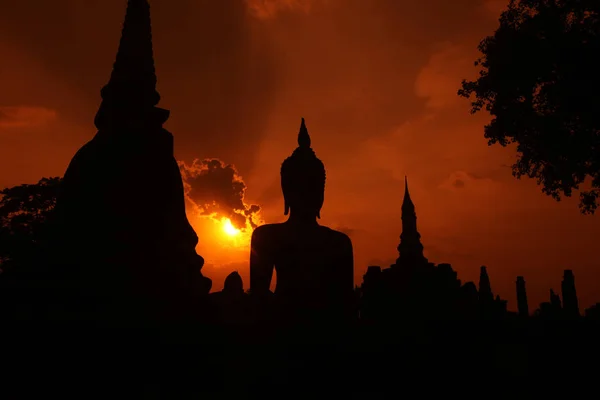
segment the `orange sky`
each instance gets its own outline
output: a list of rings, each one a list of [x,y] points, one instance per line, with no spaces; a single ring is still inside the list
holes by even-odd
[[[300,118],[305,116],[315,151],[327,167],[326,200],[321,222],[348,232],[354,241],[357,284],[368,264],[387,266],[396,258],[404,174],[408,175],[426,254],[432,262],[450,262],[463,280],[477,280],[480,265],[487,265],[494,291],[509,300],[509,308],[515,309],[514,279],[518,275],[526,276],[531,308],[546,299],[549,288],[559,289],[563,268],[573,268],[582,307],[600,300],[599,267],[593,247],[600,232],[597,216],[580,216],[575,198],[558,203],[543,195],[533,181],[513,179],[509,166],[514,158],[513,149],[489,148],[482,134],[486,116],[470,116],[468,102],[455,95],[462,78],[473,78],[477,42],[494,29],[505,0],[261,0],[152,0],[155,53],[162,107],[173,110],[166,127],[175,135],[176,158],[190,163],[194,158],[215,157],[235,165],[248,186],[246,201],[263,207],[262,217],[269,223],[284,219],[279,183],[279,165],[294,149]],[[26,2],[0,1],[0,187],[36,181],[43,176],[61,176],[74,152],[94,135],[93,117],[100,102],[99,91],[108,79],[118,44],[125,0],[31,0]],[[235,267],[247,278],[247,248],[226,252],[208,228],[199,230],[201,254],[207,259],[206,273],[220,288],[225,274]]]

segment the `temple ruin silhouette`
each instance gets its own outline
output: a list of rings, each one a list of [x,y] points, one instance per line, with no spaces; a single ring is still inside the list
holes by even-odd
[[[106,313],[133,315],[148,313],[172,318],[184,314],[202,314],[197,307],[210,290],[211,281],[200,273],[205,260],[194,251],[199,239],[186,218],[182,177],[173,153],[173,135],[162,127],[171,113],[158,106],[160,100],[154,63],[150,6],[147,0],[128,0],[117,54],[109,81],[101,90],[101,102],[94,121],[98,133],[73,156],[62,180],[52,223],[52,246],[48,246],[52,267],[46,270],[53,283],[79,294],[79,300],[68,301],[92,308],[106,308]],[[353,286],[352,244],[348,236],[317,224],[324,200],[325,168],[312,149],[306,123],[302,118],[298,139],[298,149],[282,164],[281,181],[287,223],[261,226],[253,232],[250,287],[254,295],[267,291],[275,267],[278,274],[277,297],[297,297],[308,303],[326,303],[325,297],[343,299],[345,304],[358,303],[360,318],[389,315],[405,318],[418,316],[458,318],[507,317],[506,302],[493,293],[487,268],[481,266],[479,284],[461,281],[449,263],[434,264],[426,258],[417,225],[416,207],[410,195],[407,176],[404,181],[404,198],[400,208],[402,227],[396,262],[388,268],[369,266],[361,284],[350,299],[347,288]],[[581,316],[572,270],[565,270],[560,296],[551,290],[549,302],[542,303],[532,315],[576,318]],[[516,283],[518,315],[524,318],[530,316],[524,277],[518,277]],[[310,240],[321,241],[323,245],[300,251]],[[286,260],[304,267],[295,270],[282,268]],[[315,264],[329,265],[322,272]],[[584,315],[596,315],[595,307]],[[43,262],[37,255],[30,262]]]
[[[129,0],[117,55],[109,81],[101,90],[102,100],[94,120],[98,132],[74,156],[62,180],[52,216],[43,230],[54,233],[41,255],[25,256],[17,266],[48,262],[43,268],[24,268],[21,273],[0,273],[0,315],[5,332],[17,332],[11,340],[3,340],[3,365],[13,376],[3,374],[3,387],[20,379],[18,391],[37,386],[47,395],[50,385],[65,382],[64,387],[81,386],[77,398],[105,390],[121,394],[125,384],[136,393],[185,399],[180,393],[242,389],[264,395],[269,391],[288,397],[301,389],[325,392],[324,387],[341,392],[358,388],[367,392],[405,391],[410,382],[452,390],[460,378],[480,384],[490,380],[502,384],[523,378],[546,384],[572,375],[581,378],[579,366],[598,361],[598,330],[580,322],[600,321],[600,303],[581,312],[572,269],[565,269],[559,293],[549,289],[549,298],[531,313],[524,276],[516,277],[517,312],[510,312],[492,285],[497,269],[480,266],[478,282],[462,282],[450,263],[434,263],[427,258],[417,225],[417,209],[410,194],[406,176],[398,223],[401,227],[396,261],[390,266],[369,265],[361,283],[355,287],[352,241],[347,235],[318,224],[325,199],[326,166],[316,155],[303,117],[300,125],[297,148],[282,164],[280,172],[286,222],[260,226],[253,230],[250,254],[250,292],[246,294],[240,274],[236,270],[227,277],[222,291],[208,295],[212,282],[200,273],[205,260],[195,252],[199,240],[186,217],[182,177],[173,153],[173,135],[162,127],[171,114],[158,106],[160,99],[155,71],[149,1]],[[25,327],[31,338],[16,329],[21,321],[62,321],[67,314],[77,322],[94,321],[89,337],[70,326],[54,336],[48,326]],[[60,303],[76,313],[55,313],[54,303]],[[152,322],[129,331],[129,321]],[[274,271],[278,277],[274,294],[269,290]],[[95,324],[109,319],[118,324]],[[13,350],[15,359],[4,356]],[[452,377],[449,386],[442,380]]]
[[[360,303],[360,318],[370,321],[379,321],[408,320],[499,318],[506,314],[506,301],[494,297],[486,267],[481,266],[479,288],[471,282],[462,283],[450,264],[445,263],[437,264],[428,261],[424,254],[424,248],[417,227],[416,208],[410,196],[407,177],[405,177],[404,197],[401,207],[402,230],[398,247],[399,255],[395,263],[388,268],[383,269],[379,266],[369,266],[363,278],[363,283],[359,289]]]
[[[156,89],[157,80],[154,64],[149,3],[145,0],[129,0],[118,51],[109,82],[101,90],[102,101],[94,121],[98,130],[95,136],[76,153],[65,172],[56,208],[59,237],[57,260],[68,279],[74,279],[86,295],[105,305],[116,300],[118,310],[132,301],[152,313],[162,312],[166,317],[182,312],[193,297],[208,293],[211,281],[201,275],[204,259],[194,250],[199,240],[186,216],[182,177],[173,153],[173,135],[162,127],[169,117],[169,111],[158,107],[160,96]]]

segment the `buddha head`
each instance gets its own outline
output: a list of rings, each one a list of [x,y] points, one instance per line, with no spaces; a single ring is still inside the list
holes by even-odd
[[[315,217],[320,218],[320,211],[323,205],[326,174],[324,164],[316,156],[311,147],[311,141],[305,123],[304,118],[302,118],[300,129],[298,136],[298,147],[294,150],[293,154],[284,161],[281,168],[281,184],[284,197],[285,207],[284,215],[288,215],[291,209],[293,213],[302,215],[306,217]]]

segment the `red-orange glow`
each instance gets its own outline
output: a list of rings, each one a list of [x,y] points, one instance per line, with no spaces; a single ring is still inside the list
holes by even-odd
[[[228,262],[237,261],[247,258],[247,254],[244,253],[243,258],[238,260],[231,260],[232,250],[239,251],[249,250],[251,236],[253,229],[249,222],[245,228],[235,227],[230,218],[214,215],[194,215],[190,220],[191,224],[198,234],[199,238],[198,250],[200,254],[210,259],[228,257]]]
[[[221,290],[226,276],[234,270],[239,271],[247,288],[249,282],[249,272],[248,263],[250,251],[250,244],[253,228],[249,222],[243,230],[235,226],[229,218],[216,215],[202,215],[192,211],[189,207],[187,212],[189,221],[199,237],[199,241],[195,251],[206,260],[202,272],[213,280],[213,291]]]
[[[600,266],[596,242],[600,234],[599,215],[584,218],[577,210],[577,196],[558,203],[542,194],[534,180],[514,180],[509,167],[514,161],[514,148],[488,147],[482,132],[486,117],[469,115],[469,103],[456,95],[462,79],[473,79],[478,72],[473,66],[479,41],[497,28],[498,16],[509,0],[428,0],[424,2],[389,0],[350,1],[346,0],[192,1],[152,1],[154,46],[161,101],[159,106],[173,111],[165,126],[173,134],[176,160],[218,158],[234,165],[247,186],[243,202],[260,205],[262,219],[270,224],[285,220],[279,173],[282,161],[294,151],[300,118],[305,116],[315,152],[327,168],[326,198],[319,223],[348,232],[354,244],[355,283],[359,285],[368,265],[389,266],[398,256],[404,174],[408,176],[426,256],[433,262],[450,262],[464,281],[478,281],[480,265],[488,266],[493,292],[509,300],[508,309],[516,309],[515,276],[525,276],[531,309],[547,299],[550,287],[559,291],[563,268],[572,268],[582,309],[600,300]],[[97,132],[92,122],[100,102],[99,91],[110,76],[123,20],[124,1],[79,2],[31,0],[4,7],[0,16],[0,53],[3,57],[0,83],[0,167],[0,188],[39,181],[42,176],[61,176],[76,151]],[[225,234],[222,216],[235,220],[231,213],[240,206],[221,195],[223,207],[215,217],[201,215],[188,204],[188,218],[199,236],[198,252],[205,259],[204,274],[213,280],[213,290],[219,290],[230,271],[238,270],[248,288],[251,226],[234,235]],[[196,201],[205,200],[214,192],[198,189]],[[201,181],[215,191],[223,187],[208,179]],[[148,188],[139,201],[158,188]]]
[[[224,217],[219,220],[214,220],[217,229],[221,228],[221,234],[223,242],[223,247],[228,248],[247,249],[249,248],[252,231],[252,227],[248,225],[246,228],[242,229],[237,228],[234,226],[229,218]]]

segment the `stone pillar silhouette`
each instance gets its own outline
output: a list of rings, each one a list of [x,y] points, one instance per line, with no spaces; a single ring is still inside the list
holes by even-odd
[[[518,276],[516,282],[517,301],[518,307],[518,312],[519,316],[524,317],[529,317],[529,311],[527,295],[526,290],[526,283],[523,276]]]
[[[493,302],[494,298],[489,277],[487,272],[487,268],[485,266],[481,266],[480,271],[479,288],[478,292],[479,294],[479,302],[486,304],[490,304]]]
[[[555,293],[553,289],[550,289],[550,303],[554,309],[554,310],[558,311],[562,310],[561,300],[558,294]]]
[[[569,317],[579,317],[580,313],[576,291],[575,284],[574,275],[572,270],[564,270],[564,274],[561,286],[561,290],[563,303],[563,307],[565,315]]]
[[[176,315],[182,303],[191,303],[186,300],[172,305],[173,299],[210,291],[210,280],[202,276],[200,271],[205,260],[195,252],[198,239],[186,216],[183,183],[179,168],[173,154],[173,135],[162,127],[169,117],[169,111],[156,106],[161,98],[156,90],[149,3],[145,0],[129,0],[118,51],[109,82],[101,91],[102,101],[94,121],[98,130],[95,136],[75,154],[65,173],[56,208],[59,231],[57,241],[59,263],[63,266],[68,277],[77,279],[88,291],[102,298],[120,296],[141,299],[156,299],[155,306],[169,308],[162,311],[170,315]]]
[[[429,261],[424,257],[423,250],[424,248],[421,242],[421,236],[417,229],[417,218],[414,205],[410,196],[408,188],[407,178],[405,176],[405,190],[402,208],[402,232],[400,238],[400,242],[397,248],[399,253],[399,257],[396,263],[397,266],[415,266],[426,265]]]

